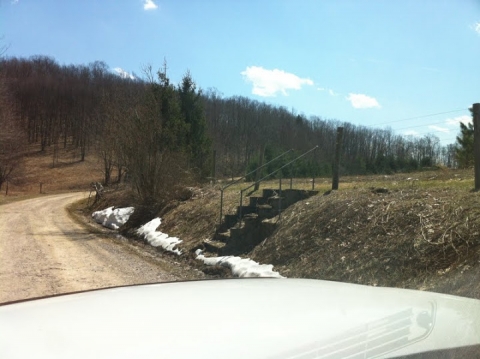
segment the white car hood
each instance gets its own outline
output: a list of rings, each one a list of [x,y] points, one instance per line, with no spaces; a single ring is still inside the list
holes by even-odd
[[[122,287],[52,297],[0,306],[0,358],[214,358],[357,358],[394,357],[413,353],[480,344],[480,301],[435,293],[389,288],[381,288],[325,281],[300,279],[236,279],[169,283]]]

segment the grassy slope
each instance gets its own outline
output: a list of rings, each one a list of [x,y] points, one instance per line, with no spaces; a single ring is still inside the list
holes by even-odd
[[[470,191],[473,187],[473,171],[460,171],[441,170],[433,172],[388,176],[369,176],[342,178],[339,190],[326,196],[319,195],[296,204],[285,211],[274,234],[248,255],[259,262],[274,264],[276,270],[289,277],[306,277],[378,285],[425,289],[480,298],[480,207],[479,194]],[[38,195],[39,182],[43,182],[44,193],[78,190],[89,190],[89,182],[101,179],[101,170],[97,160],[89,156],[85,162],[79,162],[71,153],[63,152],[56,168],[51,167],[51,154],[40,154],[34,151],[26,160],[27,165],[23,175],[10,185],[9,196],[0,195],[0,204],[8,201]],[[168,210],[160,214],[163,220],[160,230],[183,239],[182,248],[188,251],[200,246],[203,240],[212,237],[218,220],[220,197],[219,186],[207,186],[196,190],[193,197],[187,201],[171,203]],[[124,192],[112,192],[97,206],[106,207],[110,205],[124,206],[130,203],[131,196]],[[225,192],[224,213],[233,213],[239,201],[238,191],[243,185]],[[317,180],[316,188],[322,193],[329,188],[329,179]],[[293,187],[308,189],[312,183],[300,179]],[[278,187],[278,182],[271,182],[264,187]],[[371,189],[388,188],[385,194]]]

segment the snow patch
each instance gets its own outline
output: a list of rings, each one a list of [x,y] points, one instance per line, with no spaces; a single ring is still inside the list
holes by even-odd
[[[134,207],[118,208],[114,210],[114,207],[110,207],[100,211],[93,212],[92,216],[95,221],[105,227],[116,230],[117,229],[127,222],[129,218],[134,211]]]
[[[117,67],[113,69],[116,73],[119,76],[124,79],[136,80],[135,76],[134,76],[128,72],[119,67]]]
[[[285,278],[277,272],[273,271],[273,265],[269,264],[260,264],[248,258],[244,259],[240,257],[234,256],[210,257],[205,257],[200,249],[195,252],[197,256],[196,259],[203,261],[207,265],[220,265],[231,269],[233,275],[237,277],[262,277]]]
[[[141,236],[151,245],[155,247],[161,247],[167,251],[180,255],[183,253],[178,249],[174,247],[183,241],[176,237],[170,237],[166,234],[160,231],[157,232],[156,229],[160,226],[161,222],[161,218],[156,218],[151,221],[145,224],[136,230],[136,233]]]

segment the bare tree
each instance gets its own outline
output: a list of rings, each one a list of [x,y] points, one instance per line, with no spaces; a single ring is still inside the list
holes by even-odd
[[[4,78],[0,75],[0,190],[5,182],[9,181],[22,166],[25,147],[25,134],[17,116],[15,116],[12,105],[12,103],[9,98]]]

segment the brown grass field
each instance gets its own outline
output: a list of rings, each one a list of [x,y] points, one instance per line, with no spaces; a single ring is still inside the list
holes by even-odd
[[[93,181],[101,181],[102,177],[101,165],[97,159],[93,156],[87,156],[85,161],[81,162],[78,151],[74,150],[60,150],[58,158],[53,168],[53,149],[49,148],[44,152],[40,152],[38,146],[31,146],[22,166],[15,171],[13,179],[8,182],[8,195],[6,195],[7,189],[4,183],[0,193],[0,204],[10,201],[18,200],[28,198],[35,196],[73,191],[90,191],[89,183]],[[42,190],[40,194],[40,186]]]

